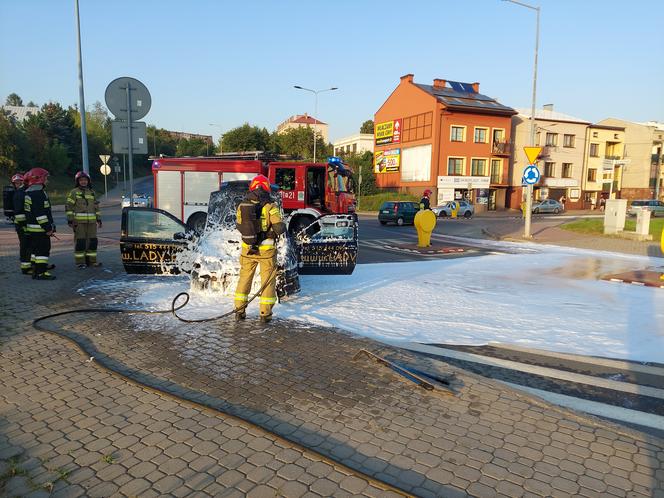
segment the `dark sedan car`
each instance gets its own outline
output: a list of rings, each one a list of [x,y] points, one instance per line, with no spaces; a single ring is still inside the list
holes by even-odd
[[[415,215],[420,210],[419,203],[410,201],[389,201],[383,203],[379,209],[378,218],[379,222],[383,225],[392,222],[400,226],[406,224],[413,224]]]

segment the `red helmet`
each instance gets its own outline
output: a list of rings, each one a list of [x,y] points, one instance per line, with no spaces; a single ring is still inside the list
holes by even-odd
[[[433,192],[429,189],[425,189],[427,190],[424,190],[423,195],[426,196],[430,196],[432,193]]]
[[[42,168],[36,167],[38,168],[33,168],[26,172],[24,176],[24,181],[27,185],[44,184],[49,175],[48,171]]]
[[[11,178],[11,183],[23,183],[24,181],[24,175],[20,173],[15,173]]]
[[[268,178],[263,175],[257,175],[251,182],[249,186],[249,191],[253,191],[259,188],[261,188],[269,193],[271,189],[270,188],[270,184]]]
[[[88,180],[88,184],[90,187],[91,183],[91,179],[90,175],[83,171],[78,171],[75,176],[75,185],[78,186],[79,184],[79,179],[83,177],[87,178]]]

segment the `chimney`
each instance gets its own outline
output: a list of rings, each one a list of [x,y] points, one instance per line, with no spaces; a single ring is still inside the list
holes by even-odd
[[[554,104],[544,104],[543,106],[543,110],[553,112],[554,108]]]
[[[412,74],[407,74],[405,75],[400,77],[400,79],[402,83],[405,82],[412,83],[413,81],[414,75]]]
[[[444,79],[439,79],[437,78],[433,80],[433,87],[436,88],[444,88],[446,84],[446,80]]]
[[[473,90],[475,93],[479,93],[479,87],[480,83],[479,82],[475,82],[471,84],[473,85],[472,86]]]

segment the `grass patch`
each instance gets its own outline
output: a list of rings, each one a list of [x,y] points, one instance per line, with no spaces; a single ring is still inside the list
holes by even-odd
[[[105,454],[101,459],[104,463],[111,464],[112,464],[115,462],[115,458],[113,454]]]
[[[581,219],[560,225],[560,228],[579,233],[594,235],[603,235],[604,219]],[[651,218],[649,229],[649,233],[653,236],[654,241],[661,241],[662,231],[664,228],[664,218]],[[636,220],[633,218],[627,218],[625,225],[625,231],[635,231],[636,227]]]
[[[407,194],[391,192],[383,192],[378,194],[363,196],[360,197],[359,202],[359,211],[378,211],[381,204],[386,201],[419,201],[421,197],[411,194]]]

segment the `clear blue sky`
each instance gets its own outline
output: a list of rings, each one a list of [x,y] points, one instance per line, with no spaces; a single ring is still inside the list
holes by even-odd
[[[340,90],[319,95],[318,118],[330,124],[330,140],[357,132],[363,120],[370,119],[405,73],[415,73],[415,82],[430,83],[434,77],[481,83],[481,91],[512,107],[530,107],[535,24],[535,12],[500,0],[375,1],[349,0],[322,1],[80,0],[86,106],[103,99],[106,85],[118,76],[132,76],[144,82],[152,94],[153,106],[145,121],[168,129],[218,135],[221,130],[208,124],[218,123],[224,131],[247,122],[272,129],[285,118],[296,113],[313,112],[314,95],[292,88],[296,85],[317,89],[338,86]],[[556,110],[595,121],[611,116],[635,121],[664,120],[664,0],[538,0],[542,8],[538,104],[553,103]],[[40,105],[51,99],[66,105],[78,103],[74,0],[0,0],[0,99],[13,92]]]

